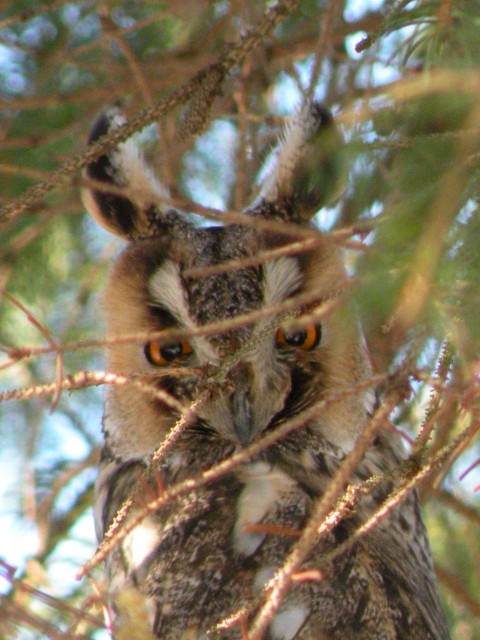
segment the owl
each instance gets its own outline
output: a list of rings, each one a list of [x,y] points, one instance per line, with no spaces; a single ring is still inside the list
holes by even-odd
[[[157,180],[132,138],[90,163],[85,172],[92,186],[82,193],[86,208],[98,223],[127,242],[112,268],[104,294],[107,370],[123,376],[128,383],[105,388],[104,445],[95,495],[96,528],[100,542],[111,526],[130,527],[107,554],[106,567],[116,637],[130,637],[132,621],[160,640],[205,640],[210,637],[244,640],[277,575],[339,468],[376,412],[377,398],[369,383],[373,372],[358,321],[345,293],[349,283],[341,254],[330,237],[313,232],[311,219],[335,188],[340,134],[328,109],[309,101],[293,116],[281,136],[250,206],[227,225],[199,225],[188,213],[169,206],[167,189]],[[416,493],[411,493],[352,546],[344,544],[385,500],[391,487],[386,481],[368,493],[314,542],[301,568],[305,579],[293,581],[273,610],[263,637],[270,640],[446,640],[449,636],[437,592],[431,556]],[[399,436],[384,424],[348,482],[354,485],[399,467],[405,454]],[[98,118],[89,137],[92,143],[126,123],[120,110],[112,106]],[[147,501],[191,479],[196,485],[139,517]],[[229,468],[227,462],[242,452],[252,451]],[[289,245],[307,237],[308,242],[291,252]],[[221,464],[227,471],[211,474]],[[197,482],[210,471],[209,481]]]

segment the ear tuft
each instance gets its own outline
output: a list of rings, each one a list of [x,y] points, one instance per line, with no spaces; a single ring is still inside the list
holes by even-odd
[[[265,217],[276,217],[280,219],[295,222],[308,219],[331,200],[338,189],[342,172],[341,152],[343,145],[343,139],[335,124],[332,114],[324,105],[315,102],[307,104],[295,114],[286,126],[274,156],[271,170],[264,181],[259,197],[252,207],[250,212]]]
[[[82,199],[87,210],[98,223],[109,231],[128,240],[138,236],[153,234],[156,222],[162,217],[162,199],[168,198],[168,191],[158,182],[150,168],[146,164],[138,147],[133,140],[129,139],[112,150],[102,155],[86,167],[85,174],[87,178],[103,184],[106,189],[86,188],[82,191]],[[125,124],[127,119],[118,107],[111,107],[102,113],[93,124],[88,141],[92,144]],[[111,191],[107,190],[110,184],[113,187]]]

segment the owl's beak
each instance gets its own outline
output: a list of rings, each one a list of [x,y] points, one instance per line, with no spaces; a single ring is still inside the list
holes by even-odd
[[[244,447],[248,445],[252,436],[252,406],[246,390],[237,388],[232,395],[230,399],[231,403],[232,420],[234,430],[240,442]]]

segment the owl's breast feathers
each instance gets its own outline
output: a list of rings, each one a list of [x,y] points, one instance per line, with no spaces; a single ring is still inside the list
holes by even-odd
[[[280,567],[309,517],[315,500],[322,492],[342,459],[341,451],[307,431],[301,448],[298,434],[294,434],[290,443],[283,441],[257,459],[197,491],[182,496],[142,522],[111,555],[108,568],[119,589],[142,586],[156,637],[164,639],[242,638],[239,625],[226,630],[221,623],[243,609],[253,616],[266,585]],[[441,617],[428,544],[419,512],[416,494],[412,494],[370,533],[333,561],[325,563],[324,558],[346,539],[384,499],[386,492],[379,492],[360,505],[359,509],[319,540],[301,570],[320,570],[323,579],[294,583],[268,628],[271,640],[398,639],[444,640],[449,637]],[[211,445],[192,448],[192,432],[162,464],[162,479],[168,485],[211,466],[231,453],[231,446]],[[117,464],[105,460],[105,498],[111,512],[102,514],[108,521],[135,487],[140,468],[131,463]],[[359,471],[362,478],[378,467],[378,456],[368,456]]]

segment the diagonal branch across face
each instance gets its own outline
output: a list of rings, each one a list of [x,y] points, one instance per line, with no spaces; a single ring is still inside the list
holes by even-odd
[[[95,560],[106,559],[113,608],[119,633],[129,614],[118,595],[131,589],[144,601],[153,635],[164,640],[203,639],[226,619],[242,620],[239,628],[230,627],[228,638],[238,638],[249,626],[252,639],[268,636],[277,640],[357,639],[400,638],[406,609],[419,640],[448,639],[436,592],[432,566],[415,494],[411,494],[372,528],[359,544],[347,548],[340,545],[368,522],[391,488],[389,477],[402,461],[401,437],[386,426],[398,392],[376,407],[372,370],[356,315],[344,294],[350,285],[336,241],[311,230],[310,218],[336,194],[341,182],[341,137],[327,108],[307,101],[287,126],[265,172],[260,191],[241,219],[219,226],[195,226],[188,212],[167,206],[169,191],[158,182],[131,139],[87,165],[84,201],[93,218],[128,244],[113,266],[104,294],[107,369],[147,382],[161,394],[138,393],[134,385],[113,385],[105,390],[105,446],[96,491],[97,532],[105,540]],[[101,115],[92,129],[91,142],[125,124],[125,118],[115,106]],[[333,518],[328,517],[349,482],[369,485],[352,511],[348,498]],[[272,531],[299,531],[299,537],[272,535]],[[323,557],[332,558],[324,574]],[[124,338],[145,335],[145,341]],[[321,572],[325,579],[307,579]],[[263,602],[264,587],[270,595]]]

